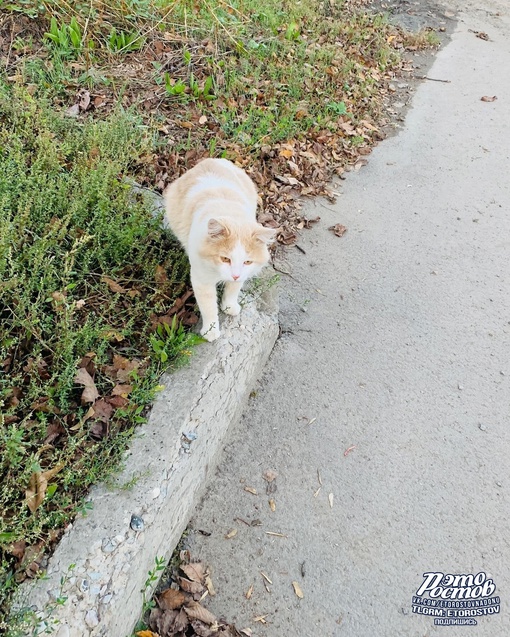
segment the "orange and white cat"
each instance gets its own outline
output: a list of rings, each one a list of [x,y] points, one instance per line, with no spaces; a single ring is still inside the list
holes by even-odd
[[[244,171],[226,159],[204,159],[167,187],[165,191],[166,215],[170,228],[186,250],[191,265],[191,282],[203,322],[201,333],[209,342],[215,340],[220,335],[218,314],[216,285],[221,282],[225,283],[221,306],[225,313],[235,316],[240,312],[238,296],[244,282],[258,273],[269,260],[268,244],[274,239],[274,231],[256,222],[257,192],[254,184]]]

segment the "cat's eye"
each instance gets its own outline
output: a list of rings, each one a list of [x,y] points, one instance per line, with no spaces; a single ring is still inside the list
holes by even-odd
[[[250,260],[246,260],[245,262],[244,260],[244,265],[250,265],[254,262]]]
[[[222,262],[225,263],[230,263],[231,261],[231,259],[227,257],[223,256],[220,257]]]

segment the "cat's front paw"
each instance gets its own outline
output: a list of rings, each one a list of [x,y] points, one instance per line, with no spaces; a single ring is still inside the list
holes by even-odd
[[[223,301],[221,305],[222,311],[228,315],[235,316],[239,315],[241,308],[240,304],[236,301]]]
[[[202,326],[200,333],[207,341],[211,342],[217,339],[220,335],[219,323],[214,324],[210,323],[212,324]]]

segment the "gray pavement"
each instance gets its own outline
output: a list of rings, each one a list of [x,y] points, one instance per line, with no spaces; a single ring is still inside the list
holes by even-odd
[[[310,202],[306,213],[322,220],[298,241],[307,254],[293,248],[287,252],[293,277],[281,277],[282,335],[240,425],[232,433],[219,470],[193,520],[193,527],[211,532],[210,538],[193,533],[192,554],[211,565],[217,594],[207,607],[257,636],[422,637],[433,635],[504,637],[510,634],[510,453],[510,6],[500,2],[490,13],[467,7],[449,45],[441,51],[428,75],[451,83],[428,81],[420,85],[402,131],[376,148],[368,165],[342,182],[338,203]],[[492,578],[501,601],[499,615],[476,617],[476,626],[435,626],[433,617],[411,612],[412,600],[426,572],[475,575],[481,572]],[[263,471],[276,471],[276,491],[267,495]],[[339,239],[326,229],[337,222],[348,227],[347,235]],[[490,41],[479,39],[468,29],[489,33]],[[295,580],[303,592],[300,600],[292,588]],[[483,95],[498,96],[495,102],[480,101]],[[236,537],[223,537],[235,527]],[[244,595],[253,583],[250,600]],[[253,619],[265,615],[265,624]]]

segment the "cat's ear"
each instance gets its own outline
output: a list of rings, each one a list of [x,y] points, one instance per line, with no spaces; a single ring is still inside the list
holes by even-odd
[[[212,239],[229,236],[230,232],[226,225],[225,225],[220,221],[216,219],[212,218],[208,222],[208,233],[209,237],[214,238]]]
[[[253,233],[255,238],[263,243],[267,245],[271,243],[275,240],[276,235],[276,231],[270,228],[267,228],[257,223],[257,226]]]

